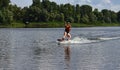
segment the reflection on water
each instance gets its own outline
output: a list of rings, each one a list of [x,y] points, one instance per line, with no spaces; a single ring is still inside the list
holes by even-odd
[[[58,46],[55,47],[49,46],[53,48],[46,48],[48,47],[44,48],[39,47],[33,48],[34,52],[33,50],[34,54],[34,58],[37,64],[41,66],[37,67],[40,68],[42,70],[47,70],[49,68],[51,70],[62,70],[60,69],[64,70],[62,69],[69,70],[70,70],[70,62],[71,64],[70,60],[71,58],[70,57],[71,55],[70,46],[64,46],[56,47]]]
[[[70,52],[71,54],[70,50],[70,46],[64,46],[65,58],[65,62],[67,67],[65,68],[68,70],[70,69]]]

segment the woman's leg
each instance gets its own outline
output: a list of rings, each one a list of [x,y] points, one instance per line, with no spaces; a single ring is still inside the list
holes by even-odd
[[[71,38],[71,34],[69,33],[67,35],[69,41]]]
[[[64,35],[62,39],[63,40],[66,38],[67,34],[67,32],[64,32]]]

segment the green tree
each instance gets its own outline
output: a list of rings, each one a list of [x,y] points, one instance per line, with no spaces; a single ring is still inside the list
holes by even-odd
[[[5,8],[9,6],[10,0],[0,0],[0,9],[1,9]]]
[[[76,23],[80,23],[80,15],[81,17],[80,12],[80,8],[79,4],[76,4],[75,8],[74,19],[75,24]]]
[[[28,21],[27,17],[28,18],[27,10],[28,12],[28,7],[24,7],[22,10],[22,16],[21,14],[23,23],[24,21]]]
[[[50,13],[50,16],[49,21],[55,21],[56,15],[56,13]]]
[[[50,18],[48,11],[45,9],[43,9],[40,14],[40,20],[44,22],[48,22],[49,20],[49,16]]]
[[[111,15],[109,11],[110,10],[104,9],[101,11],[103,15],[103,20],[107,23],[111,23],[111,17],[110,19]]]
[[[74,15],[74,6],[73,6],[68,3],[69,4],[62,5],[64,4],[61,4],[59,9],[60,13],[63,13],[65,18],[72,17],[73,19]]]
[[[76,23],[80,23],[80,15],[78,14],[76,14],[74,18],[74,22]]]
[[[81,17],[82,17],[86,15],[89,16],[92,12],[92,7],[88,5],[83,5],[80,7],[80,11]]]
[[[89,17],[86,15],[81,18],[81,23],[89,23]]]
[[[75,10],[77,12],[74,12],[78,15],[80,15],[80,8],[79,4],[77,4]]]
[[[96,17],[97,22],[99,19],[99,12],[97,8],[95,9],[94,9],[93,13]]]
[[[13,21],[13,14],[8,8],[10,1],[11,0],[0,0],[0,16],[1,20],[0,18],[0,23],[9,24]]]
[[[25,15],[23,15],[23,19],[24,23],[26,21],[32,22],[36,22],[41,21],[39,19],[41,11],[39,7],[35,6],[31,6],[30,8],[24,8],[22,13]]]
[[[64,20],[66,21],[78,23],[95,23],[97,22],[102,23],[100,22],[105,23],[115,23],[119,21],[120,23],[120,10],[117,14],[116,12],[105,9],[103,9],[103,10],[99,12],[98,9],[94,9],[94,11],[92,11],[92,7],[89,5],[85,5],[79,6],[79,4],[74,5],[67,3],[68,4],[63,4],[57,5],[57,3],[53,2],[52,2],[49,0],[32,0],[33,2],[33,3],[30,7],[26,7],[22,8],[18,7],[15,5],[9,4],[10,2],[10,0],[0,0],[0,23],[12,23],[10,22],[14,20],[13,19],[16,21],[20,21],[24,20],[22,21],[40,22],[57,21],[64,21]]]
[[[96,14],[95,16],[92,12],[89,17],[90,24],[91,23],[96,23],[97,21],[97,19]]]
[[[57,20],[55,21],[60,21],[61,22],[62,21],[63,23],[64,19],[64,15],[61,13],[62,14],[57,14],[55,19]]]
[[[104,19],[102,18],[104,18],[103,13],[99,12],[98,19],[99,22],[104,23],[105,23]]]
[[[22,17],[23,15],[22,10],[19,6],[18,8],[17,5],[9,5],[9,9],[12,13],[13,11],[13,17],[14,21],[22,21]]]
[[[33,0],[33,2],[32,6],[35,6],[40,8],[41,7],[41,3],[40,0]]]
[[[0,11],[0,24],[2,24],[4,19],[4,16],[2,11]]]
[[[117,14],[117,19],[120,24],[120,10]]]
[[[91,21],[92,16],[91,18],[92,11],[92,7],[88,5],[82,5],[80,8],[81,20],[82,23],[88,23],[89,21],[90,19]]]
[[[7,9],[2,9],[4,10],[0,11],[0,19],[1,17],[0,23],[9,24],[13,21],[13,13]]]
[[[110,11],[111,17],[111,22],[116,23],[117,23],[117,13],[113,12],[115,11]]]
[[[50,12],[54,13],[52,12],[57,13],[59,12],[59,7],[55,2],[51,2],[50,5],[49,12]]]
[[[49,13],[51,11],[50,8],[51,10],[50,6],[51,8],[50,3],[50,1],[48,0],[42,0],[42,8],[48,11]]]
[[[39,17],[41,12],[40,8],[36,6],[33,6],[29,8],[26,14],[28,14],[29,20],[33,22],[37,22],[40,21]]]

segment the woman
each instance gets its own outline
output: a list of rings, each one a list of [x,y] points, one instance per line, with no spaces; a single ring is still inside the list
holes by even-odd
[[[65,22],[65,27],[64,35],[62,39],[63,41],[67,36],[68,39],[66,40],[70,40],[71,38],[71,33],[70,35],[71,27],[70,22],[66,22],[68,23]]]

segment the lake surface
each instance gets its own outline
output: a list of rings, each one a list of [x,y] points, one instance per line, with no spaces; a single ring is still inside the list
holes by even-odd
[[[0,31],[0,70],[120,70],[120,27],[90,27],[88,28],[72,28],[71,35],[72,33],[72,38],[78,37],[83,38],[113,38],[113,39],[102,41],[97,42],[93,43],[81,44],[58,44],[56,41],[57,39],[62,37],[64,29],[62,28],[17,28],[1,28]]]

